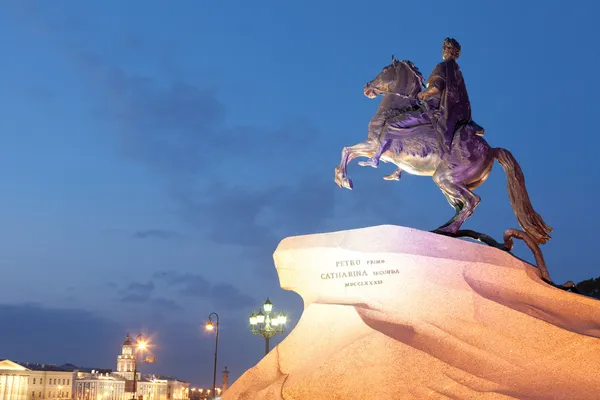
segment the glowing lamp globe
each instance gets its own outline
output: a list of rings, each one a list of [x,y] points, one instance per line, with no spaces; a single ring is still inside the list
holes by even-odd
[[[255,312],[254,311],[250,317],[249,316],[249,321],[251,326],[255,326],[258,322],[257,320],[257,316]]]
[[[279,315],[278,318],[281,325],[285,325],[287,321],[287,317],[282,311]]]
[[[269,299],[267,297],[267,299],[263,306],[265,313],[269,314],[272,310],[273,306]]]
[[[264,323],[265,319],[265,314],[263,314],[262,310],[257,314],[256,319],[257,317],[257,323],[261,324]]]

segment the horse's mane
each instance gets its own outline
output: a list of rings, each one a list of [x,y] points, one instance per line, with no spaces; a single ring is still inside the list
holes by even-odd
[[[425,80],[422,74],[419,70],[411,61],[407,60],[402,60],[401,62],[407,66],[417,77],[421,86],[421,87],[425,88]]]

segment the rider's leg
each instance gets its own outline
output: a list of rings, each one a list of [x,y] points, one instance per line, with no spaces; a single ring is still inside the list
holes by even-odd
[[[376,113],[369,122],[368,127],[368,139],[379,139],[381,132],[386,120],[384,113]]]

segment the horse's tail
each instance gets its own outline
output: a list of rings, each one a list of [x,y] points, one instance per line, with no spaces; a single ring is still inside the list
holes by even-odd
[[[552,228],[545,223],[540,215],[535,212],[531,203],[525,184],[525,179],[520,166],[515,158],[508,150],[501,148],[494,148],[493,153],[494,157],[504,169],[507,178],[509,198],[516,217],[522,229],[527,233],[532,236],[536,243],[540,244],[544,244],[550,239],[549,232],[552,232]]]

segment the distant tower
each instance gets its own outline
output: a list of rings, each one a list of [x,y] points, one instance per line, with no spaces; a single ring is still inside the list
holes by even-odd
[[[227,367],[226,366],[223,372],[222,370],[222,381],[223,379],[222,388],[222,392],[225,392],[228,387],[228,378],[229,372],[227,369]]]
[[[135,365],[134,352],[134,346],[132,343],[129,333],[128,332],[122,347],[122,353],[118,356],[117,363],[117,370],[118,374],[122,376],[128,380],[133,380],[134,374]]]

